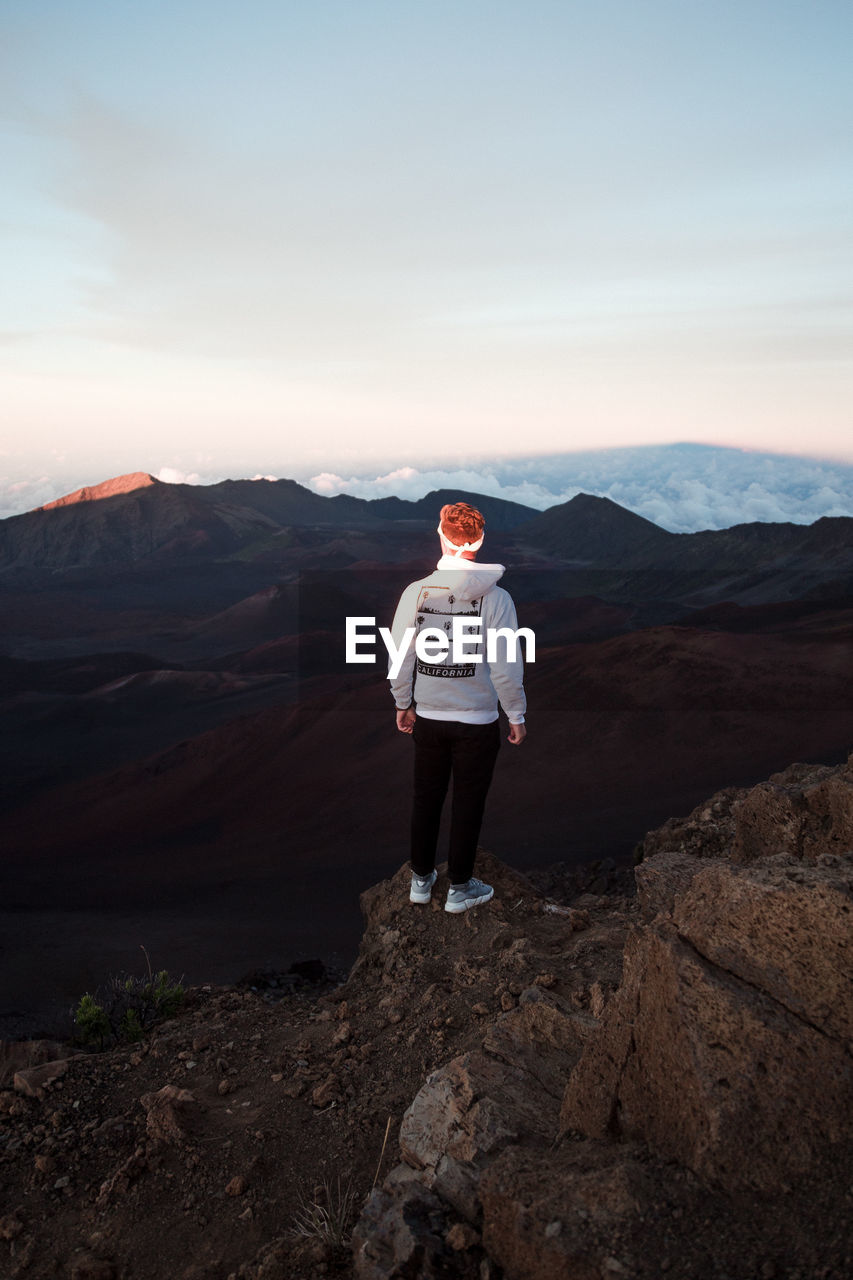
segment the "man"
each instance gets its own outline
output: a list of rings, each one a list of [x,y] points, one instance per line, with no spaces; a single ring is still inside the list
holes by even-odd
[[[392,637],[399,653],[409,628],[410,640],[397,674],[389,673],[397,714],[397,729],[414,737],[414,795],[411,824],[411,902],[427,903],[436,879],[436,850],[441,813],[451,774],[454,780],[448,862],[449,890],[444,910],[457,914],[492,899],[493,888],[472,876],[484,808],[500,743],[498,700],[510,723],[508,742],[517,746],[526,738],[522,659],[515,645],[499,639],[492,653],[485,642],[492,628],[517,629],[516,611],[510,595],[496,584],[504,572],[503,564],[476,564],[476,555],[483,542],[484,517],[466,502],[443,506],[438,527],[442,554],[435,571],[405,588],[392,623]],[[454,631],[468,630],[462,661],[452,662],[452,652],[444,652]],[[417,636],[426,629],[439,633],[419,650],[435,657],[419,657]]]

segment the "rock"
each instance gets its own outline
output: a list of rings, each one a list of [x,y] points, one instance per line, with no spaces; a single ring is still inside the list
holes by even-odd
[[[38,1066],[50,1061],[68,1057],[68,1047],[53,1040],[42,1039],[38,1040],[18,1041],[0,1040],[0,1089],[5,1088],[13,1082],[16,1073]]]
[[[601,1280],[603,1266],[613,1247],[614,1227],[629,1232],[640,1223],[653,1203],[654,1184],[646,1169],[647,1154],[639,1146],[587,1143],[567,1144],[557,1151],[535,1151],[516,1147],[505,1149],[483,1174],[480,1186],[483,1208],[482,1242],[488,1256],[502,1268],[506,1280]]]
[[[674,923],[659,921],[630,937],[626,949],[623,985],[608,1005],[599,1033],[591,1039],[568,1084],[561,1113],[561,1128],[593,1136],[638,1137],[729,1191],[745,1188],[779,1192],[792,1173],[810,1169],[816,1159],[851,1134],[850,1065],[842,1045],[789,1011],[764,992],[706,961],[680,936]]]
[[[853,756],[846,765],[836,769],[819,766],[794,765],[748,791],[734,805],[735,834],[734,855],[738,860],[749,862],[765,856],[783,853],[790,857],[813,862],[822,854],[846,853],[853,849]]]
[[[242,1175],[234,1175],[226,1186],[225,1192],[228,1196],[237,1197],[244,1195],[248,1188],[248,1180]]]
[[[853,1038],[853,857],[846,861],[825,858],[821,865],[808,864],[796,867],[775,859],[770,863],[736,867],[721,863],[704,864],[677,900],[673,916],[680,935],[710,963],[762,991],[804,1021],[838,1040]]]
[[[399,1147],[404,1160],[419,1173],[423,1184],[434,1189],[473,1225],[479,1221],[480,1211],[477,1189],[481,1168],[506,1144],[516,1141],[523,1135],[552,1133],[557,1107],[534,1078],[516,1066],[500,1062],[479,1050],[459,1056],[429,1077],[402,1118]]]
[[[605,1009],[608,997],[608,993],[604,986],[597,980],[590,985],[589,992],[589,1005],[592,1015],[597,1019],[601,1018]]]
[[[481,1236],[467,1223],[461,1223],[457,1222],[451,1227],[446,1236],[446,1242],[453,1250],[459,1252],[473,1248],[481,1242]]]
[[[64,1076],[67,1071],[70,1059],[66,1058],[46,1062],[40,1065],[27,1068],[14,1072],[13,1085],[16,1091],[28,1097],[43,1098],[45,1086]]]
[[[550,1002],[539,989],[533,988],[530,993],[538,998],[528,999],[528,992],[523,993],[518,1006],[499,1018],[487,1029],[483,1042],[484,1050],[507,1064],[522,1067],[555,1099],[561,1101],[570,1072],[580,1057],[584,1041],[578,1033],[575,1019]]]
[[[412,1280],[423,1277],[427,1280],[479,1280],[479,1265],[475,1259],[457,1251],[445,1240],[450,1230],[447,1205],[435,1194],[417,1182],[407,1180],[388,1189],[374,1188],[353,1231],[352,1243],[355,1280]]]
[[[102,1183],[95,1203],[97,1208],[104,1209],[110,1204],[112,1200],[125,1194],[132,1183],[148,1166],[144,1148],[138,1146],[133,1153]]]
[[[746,793],[742,789],[728,788],[714,795],[711,802],[705,802],[694,810],[685,818],[670,818],[659,828],[645,835],[642,845],[643,860],[664,852],[676,853],[694,858],[729,858],[734,844],[735,823],[732,812],[734,804]]]
[[[645,926],[628,938],[622,986],[603,1010],[600,1028],[590,1039],[568,1084],[561,1113],[562,1130],[598,1136],[637,1137],[729,1192],[750,1189],[779,1193],[800,1175],[832,1168],[838,1150],[853,1137],[853,1089],[849,1054],[853,1036],[853,757],[842,767],[796,765],[749,790],[723,792],[687,819],[672,821],[645,842],[647,858],[635,870]],[[703,844],[701,835],[712,829],[717,835]]]
[[[302,1078],[295,1078],[283,1083],[281,1091],[286,1096],[292,1098],[297,1098],[306,1092],[307,1086],[306,1080]]]
[[[687,889],[695,876],[707,861],[683,852],[665,851],[644,859],[635,869],[635,877],[641,914],[644,921],[650,922],[660,913],[671,914],[676,895]]]
[[[191,1091],[169,1084],[156,1092],[145,1094],[138,1100],[148,1114],[146,1128],[150,1137],[168,1144],[179,1145],[185,1143],[195,1127],[197,1118],[197,1103],[194,1095]]]
[[[315,1107],[322,1108],[329,1106],[332,1102],[339,1101],[342,1095],[340,1084],[336,1076],[331,1073],[312,1090],[312,1102]]]

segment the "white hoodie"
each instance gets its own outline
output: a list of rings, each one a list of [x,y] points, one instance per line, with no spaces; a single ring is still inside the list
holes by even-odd
[[[505,571],[503,564],[483,564],[443,554],[434,572],[408,586],[399,601],[392,626],[392,635],[398,653],[408,627],[415,629],[396,677],[389,677],[397,709],[407,709],[415,700],[418,715],[430,719],[459,721],[477,724],[491,723],[498,718],[498,699],[511,724],[523,724],[526,705],[520,644],[514,661],[509,661],[507,643],[499,641],[496,661],[486,661],[486,633],[493,628],[517,629],[516,607],[507,591],[495,584]],[[453,616],[481,617],[481,642],[475,645],[473,638],[466,641],[466,653],[481,655],[481,662],[452,663],[452,654],[422,663],[414,651],[418,633],[425,628],[440,628],[450,637]]]

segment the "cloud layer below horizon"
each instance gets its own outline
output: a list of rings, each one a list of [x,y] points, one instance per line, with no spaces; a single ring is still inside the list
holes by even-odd
[[[698,445],[663,445],[488,461],[470,458],[462,465],[391,466],[343,476],[329,470],[312,474],[290,469],[251,475],[251,479],[293,478],[325,497],[345,492],[368,500],[392,496],[414,501],[437,489],[448,489],[494,496],[542,510],[566,501],[580,492],[606,497],[669,530],[679,532],[724,528],[749,521],[810,523],[822,517],[853,517],[853,465],[821,459],[760,453]],[[0,517],[19,514],[103,478],[65,472],[61,475],[15,480],[0,475]],[[165,483],[209,484],[238,475],[214,470],[188,471],[165,465],[154,474]]]
[[[456,488],[500,497],[543,510],[583,492],[610,499],[669,530],[679,532],[724,528],[751,521],[809,523],[823,516],[853,516],[853,466],[804,457],[751,453],[723,448],[672,445],[606,450],[479,464],[453,469],[403,467],[380,476],[363,475],[346,479],[326,472],[311,478],[309,485],[321,494],[349,493],[366,499],[394,495],[415,500],[436,489]]]

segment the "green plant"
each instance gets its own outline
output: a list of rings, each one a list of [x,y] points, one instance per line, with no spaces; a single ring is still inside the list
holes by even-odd
[[[135,1009],[128,1009],[123,1016],[120,1028],[121,1038],[134,1043],[142,1039],[144,1032],[139,1016]]]
[[[103,1007],[87,992],[81,999],[75,1014],[75,1023],[85,1044],[97,1043],[103,1049],[104,1041],[110,1034],[110,1024]]]
[[[80,1037],[84,1044],[97,1044],[102,1049],[106,1043],[138,1041],[155,1022],[175,1015],[183,1001],[186,992],[181,981],[173,981],[165,968],[154,975],[146,949],[142,947],[147,963],[147,975],[140,977],[119,974],[110,978],[105,988],[83,996],[75,1012],[75,1023]]]
[[[331,1250],[340,1250],[349,1243],[357,1197],[357,1193],[349,1177],[342,1185],[340,1175],[334,1184],[325,1178],[322,1185],[310,1195],[301,1189],[297,1192],[296,1207],[290,1231],[291,1238],[319,1241]]]

